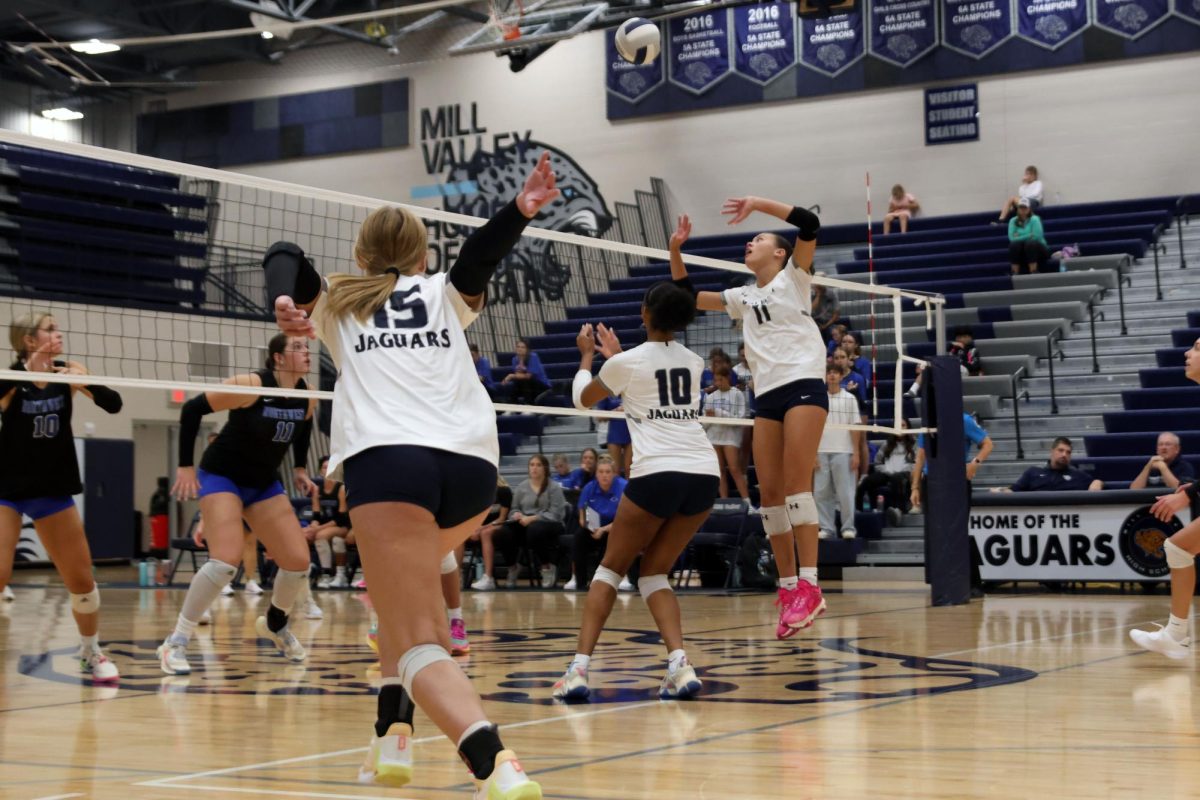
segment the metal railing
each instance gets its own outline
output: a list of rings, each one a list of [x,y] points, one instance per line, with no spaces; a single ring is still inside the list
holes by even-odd
[[[1057,327],[1046,336],[1046,356],[1048,364],[1050,388],[1051,414],[1059,414],[1056,392],[1056,378],[1054,368],[1054,360],[1055,356],[1065,361],[1065,354],[1060,348],[1056,351],[1055,346],[1062,340],[1062,330]]]
[[[1010,376],[1011,384],[1011,397],[1013,405],[1013,418],[1018,460],[1025,460],[1020,424],[1019,403],[1020,399],[1025,399],[1028,403],[1031,397],[1029,390],[1019,390],[1018,381],[1026,375],[1026,366],[1022,365]]]
[[[1187,269],[1187,263],[1184,248],[1182,229],[1183,224],[1190,224],[1190,216],[1193,203],[1200,204],[1196,196],[1186,195],[1177,199],[1175,211],[1175,219],[1180,257],[1180,269]]]

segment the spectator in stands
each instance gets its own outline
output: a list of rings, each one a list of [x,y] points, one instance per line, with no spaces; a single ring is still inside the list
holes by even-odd
[[[862,507],[865,499],[877,510],[885,511],[892,525],[899,525],[906,510],[911,488],[911,472],[916,459],[915,438],[910,434],[889,434],[883,446],[878,449],[871,470],[860,484],[856,498],[856,507]],[[907,420],[901,417],[901,428],[909,428]],[[887,494],[879,494],[886,487]],[[884,502],[879,502],[880,496]]]
[[[716,452],[720,474],[719,498],[728,498],[728,485],[726,473],[731,477],[739,495],[748,506],[751,502],[748,486],[741,462],[742,428],[730,425],[707,425],[706,432]],[[714,373],[714,391],[703,399],[704,416],[723,418],[747,418],[749,414],[744,393],[732,384],[733,374],[729,367],[722,365]]]
[[[854,501],[863,431],[839,429],[832,427],[858,424],[860,420],[859,404],[849,393],[842,390],[840,369],[832,365],[826,369],[826,381],[829,398],[829,411],[819,445],[817,466],[814,483],[814,493],[819,515],[819,538],[828,539],[836,529],[835,512],[840,510],[842,539],[856,538]]]
[[[905,392],[905,396],[916,398],[920,396],[922,386],[924,379],[925,363],[923,362],[916,365],[916,374],[913,382]]]
[[[1033,491],[1099,491],[1103,489],[1103,483],[1086,472],[1071,466],[1072,442],[1068,437],[1057,437],[1053,442],[1046,466],[1037,466],[1028,468],[1009,489],[1000,488],[992,491],[1028,492]]]
[[[556,453],[551,460],[552,466],[551,479],[561,486],[570,480],[572,476],[572,471],[570,466],[568,457],[562,453]]]
[[[518,574],[517,554],[523,544],[540,560],[542,588],[552,588],[557,582],[557,559],[558,539],[564,532],[564,523],[567,506],[562,488],[549,478],[549,464],[544,455],[536,454],[528,462],[528,478],[514,489],[511,509],[507,521],[494,532],[494,537],[500,541],[508,567],[507,584],[511,587],[516,585]]]
[[[607,456],[603,456],[597,461],[595,478],[583,488],[577,504],[578,524],[575,528],[573,547],[573,573],[570,580],[563,586],[564,591],[585,590],[590,582],[590,577],[604,555],[608,533],[611,529],[617,508],[627,483],[626,479],[617,475],[614,461]]]
[[[1181,457],[1181,443],[1179,437],[1171,432],[1161,432],[1158,437],[1155,456],[1151,457],[1139,474],[1130,485],[1130,489],[1156,488],[1163,487],[1175,490],[1182,483],[1189,483],[1195,480],[1195,472],[1191,464]]]
[[[483,575],[471,584],[472,588],[479,591],[495,590],[494,569],[494,536],[508,518],[513,502],[513,492],[503,477],[498,475],[495,502],[480,528],[473,533],[470,538],[480,542],[483,565]],[[509,569],[515,573],[515,565],[511,565]]]
[[[977,376],[982,374],[982,367],[970,326],[960,326],[954,332],[954,341],[948,346],[948,355],[956,356],[962,362],[963,375]]]
[[[632,446],[627,420],[623,417],[608,420],[604,445],[609,455],[613,460],[621,476],[628,477],[632,461]],[[605,398],[595,406],[598,410],[623,411],[623,405],[619,397],[611,396]]]
[[[823,332],[828,331],[836,323],[840,316],[840,311],[837,298],[833,291],[822,285],[814,282],[812,289],[812,299],[811,314],[813,319]],[[815,272],[816,277],[825,277],[825,272]]]
[[[514,403],[533,404],[537,397],[549,389],[549,380],[538,355],[531,351],[527,340],[522,337],[517,340],[510,373],[504,377],[503,384],[509,387]]]
[[[844,349],[835,350],[830,360],[830,365],[839,370],[841,374],[841,386],[848,391],[861,403],[866,403],[866,389],[867,381],[865,377],[852,369],[850,358]]]
[[[861,348],[855,335],[849,332],[842,336],[841,346],[850,360],[850,369],[862,376],[864,380],[872,374],[871,363],[862,353]]]
[[[1032,210],[1036,211],[1043,203],[1044,191],[1042,183],[1039,179],[1037,167],[1032,165],[1026,167],[1021,183],[1018,188],[1017,194],[1009,198],[1001,210],[998,219],[995,224],[1003,223],[1013,212],[1017,210],[1021,201],[1027,201]]]
[[[889,203],[888,212],[883,219],[883,234],[889,234],[892,221],[898,221],[901,234],[906,233],[909,219],[919,211],[920,207],[916,197],[906,191],[902,185],[897,184],[892,187]]]
[[[1049,251],[1040,217],[1033,213],[1030,202],[1023,198],[1018,203],[1017,215],[1009,221],[1008,230],[1010,263],[1014,275],[1022,273],[1023,269],[1029,274],[1036,273],[1049,256]]]
[[[746,357],[745,346],[742,342],[738,348],[738,361],[732,368],[736,384],[738,388],[745,390],[751,389],[752,377],[752,372],[749,366]]]
[[[344,484],[329,479],[328,474],[329,455],[325,455],[319,460],[319,472],[323,480],[315,486],[317,490],[311,495],[312,521],[304,530],[306,537],[317,553],[321,574],[318,584],[318,588],[343,588],[348,587],[346,538],[350,528],[350,524]],[[332,568],[337,568],[334,575],[328,574]]]
[[[828,329],[827,353],[832,356],[833,352],[840,347],[842,338],[849,330],[847,326],[843,323],[836,323]]]
[[[702,372],[701,377],[701,386],[707,394],[713,392],[713,376],[716,370],[720,367],[727,367],[732,370],[733,366],[733,362],[731,358],[720,346],[711,348],[709,355],[708,364]]]
[[[569,470],[566,476],[561,478],[557,473],[558,469],[556,455],[556,467],[552,479],[562,487],[566,501],[570,506],[574,506],[583,487],[595,477],[598,454],[595,448],[588,447],[583,450],[580,457],[580,466],[573,470]],[[566,460],[566,455],[560,457]]]
[[[489,360],[481,355],[480,349],[477,344],[469,343],[469,350],[477,373],[483,386],[488,392],[489,396],[495,398],[496,385],[492,375],[492,368]]]

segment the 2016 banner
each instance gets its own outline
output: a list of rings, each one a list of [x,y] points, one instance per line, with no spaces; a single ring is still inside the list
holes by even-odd
[[[790,3],[776,2],[734,7],[732,11],[735,49],[735,71],[749,80],[764,85],[784,74],[795,62],[796,55],[795,38],[795,17]]]
[[[615,29],[606,31],[606,83],[608,91],[632,103],[636,103],[664,82],[663,59],[659,58],[650,64],[636,65],[625,60],[617,53],[615,45]]]
[[[800,62],[806,67],[833,78],[863,58],[865,52],[863,18],[860,12],[833,15],[827,18],[801,18]]]
[[[670,81],[694,94],[702,94],[728,75],[731,69],[727,10],[707,11],[671,19],[668,30],[668,50],[670,62]]]
[[[1013,0],[943,0],[942,33],[942,44],[946,48],[977,59],[987,55],[1014,35]]]
[[[1088,0],[1017,0],[1018,10],[1018,37],[1050,50],[1056,50],[1063,45],[1083,32],[1089,22]]]
[[[875,0],[871,4],[869,15],[869,51],[872,55],[901,67],[907,67],[931,52],[938,44],[938,15],[934,0]]]

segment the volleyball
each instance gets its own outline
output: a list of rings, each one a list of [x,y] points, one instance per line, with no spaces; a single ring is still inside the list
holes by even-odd
[[[643,18],[634,17],[626,20],[618,27],[615,37],[616,50],[623,60],[636,64],[647,64],[653,62],[661,51],[661,35],[658,27],[652,22]]]

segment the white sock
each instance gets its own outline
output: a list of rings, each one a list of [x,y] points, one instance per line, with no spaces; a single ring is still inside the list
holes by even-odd
[[[98,633],[90,636],[81,635],[81,643],[82,647],[85,652],[99,652]]]
[[[1180,618],[1171,614],[1166,629],[1171,638],[1177,642],[1183,642],[1188,636],[1188,626],[1189,620],[1186,618]]]
[[[463,742],[471,735],[477,731],[488,727],[492,724],[486,720],[480,720],[467,727],[460,737],[457,743],[457,748],[461,750]]]
[[[686,663],[686,652],[682,649],[677,649],[668,654],[668,671],[672,674],[676,672],[680,667]]]
[[[586,671],[590,664],[591,656],[579,653],[576,653],[572,662],[572,666],[578,667],[581,670]]]
[[[194,633],[198,623],[187,619],[181,613],[178,617],[174,632],[170,636],[172,643],[186,645]]]
[[[818,586],[818,569],[815,567],[800,567],[798,571],[799,573],[799,578],[806,581],[813,586]]]
[[[796,588],[799,580],[797,576],[791,576],[789,577],[781,577],[779,580],[779,584],[780,588],[790,591]]]
[[[449,620],[452,621],[456,620],[463,621],[462,607],[457,608],[452,608],[447,610]]]

